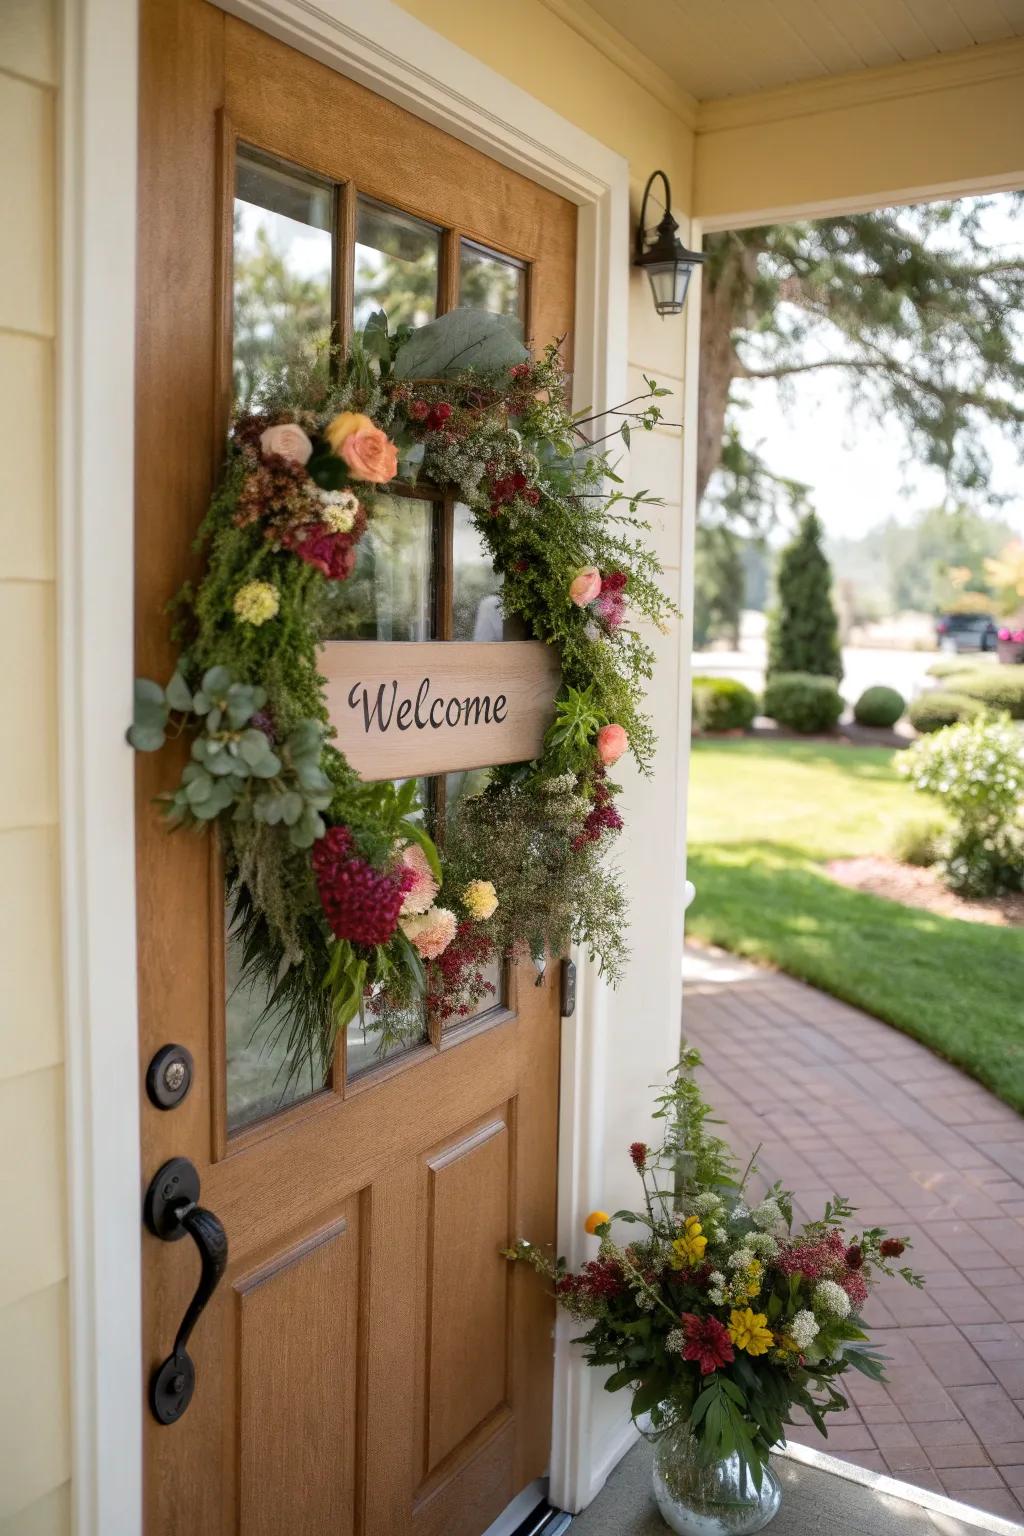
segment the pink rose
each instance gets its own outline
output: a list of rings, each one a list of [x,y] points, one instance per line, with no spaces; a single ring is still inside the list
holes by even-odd
[[[569,592],[570,600],[576,605],[582,607],[592,602],[600,594],[602,583],[601,574],[596,567],[591,566],[582,569],[575,577],[570,585]]]
[[[266,456],[276,455],[304,466],[308,463],[314,448],[310,439],[302,428],[294,423],[282,423],[268,428],[261,434],[260,441],[261,452]]]
[[[627,751],[629,744],[627,732],[618,724],[609,724],[599,730],[596,741],[597,753],[603,765],[611,766]]]
[[[379,428],[372,426],[347,435],[341,443],[338,451],[355,479],[374,484],[390,481],[397,473],[397,448]]]

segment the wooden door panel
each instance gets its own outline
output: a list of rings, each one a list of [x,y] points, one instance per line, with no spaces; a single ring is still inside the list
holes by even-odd
[[[359,1386],[361,1373],[359,1316],[364,1288],[360,1247],[359,1201],[346,1202],[345,1214],[314,1235],[268,1261],[233,1285],[237,1318],[237,1386],[239,1409],[239,1525],[245,1536],[288,1536],[295,1531],[328,1531],[346,1536],[355,1531]]]
[[[435,1149],[424,1158],[422,1296],[425,1379],[423,1393],[422,1475],[425,1482],[450,1458],[458,1456],[466,1441],[507,1404],[509,1275],[493,1264],[494,1254],[509,1243],[510,1178],[514,1155],[505,1112],[441,1148]]]
[[[195,1057],[194,1088],[179,1108],[163,1114],[142,1097],[143,1183],[168,1156],[188,1155],[201,1173],[201,1201],[224,1221],[231,1265],[192,1339],[198,1387],[186,1415],[166,1429],[146,1414],[146,1536],[477,1536],[548,1461],[552,1366],[550,1297],[498,1254],[521,1231],[554,1241],[559,1041],[556,968],[535,988],[532,966],[518,967],[507,1008],[347,1084],[341,1071],[320,1095],[229,1137],[225,1119],[222,885],[210,842],[166,831],[154,801],[179,769],[172,748],[137,760],[137,852],[141,1061],[175,1040]],[[173,661],[164,605],[197,565],[192,545],[219,468],[230,352],[230,271],[224,264],[235,137],[339,183],[349,216],[357,190],[442,227],[441,308],[455,303],[458,243],[463,234],[528,263],[528,331],[542,341],[571,331],[576,211],[559,198],[202,0],[142,0],[137,381],[137,671],[165,681]],[[164,1244],[143,1236],[145,1376],[165,1358],[198,1276],[192,1243]]]

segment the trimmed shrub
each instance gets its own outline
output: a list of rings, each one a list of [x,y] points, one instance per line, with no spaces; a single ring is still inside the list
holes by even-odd
[[[1019,668],[1005,665],[998,665],[990,669],[973,671],[966,675],[957,675],[954,686],[957,692],[977,701],[991,711],[1006,712],[1014,719],[1024,719],[1024,667]]]
[[[836,615],[831,596],[832,571],[823,549],[823,530],[817,515],[809,511],[801,521],[795,537],[780,553],[776,573],[777,602],[769,617],[768,675],[802,673],[829,676],[841,681],[843,673]]]
[[[1019,890],[1024,882],[1024,840],[1019,818],[1024,799],[1024,734],[1006,714],[996,718],[984,716],[945,729],[925,740],[918,741],[899,757],[898,770],[918,790],[938,797],[954,824],[942,862],[943,877],[950,888],[969,896],[984,896],[1003,890]]]
[[[978,662],[976,657],[958,656],[939,656],[927,669],[927,675],[937,679],[943,679],[958,674],[974,672],[978,671]]]
[[[950,690],[935,689],[924,692],[911,702],[907,716],[915,730],[924,735],[973,718],[983,712],[983,706],[976,700],[958,692]]]
[[[746,728],[752,723],[757,711],[756,696],[741,682],[731,678],[712,676],[698,676],[693,679],[693,717],[695,726],[702,731],[721,732]]]
[[[887,728],[892,727],[903,715],[906,705],[903,696],[895,689],[882,685],[876,685],[866,689],[854,705],[853,714],[857,723],[865,727]]]
[[[803,734],[810,734],[831,731],[842,714],[843,702],[836,684],[831,678],[805,673],[779,673],[768,677],[764,698],[764,713],[782,726]]]
[[[941,858],[948,840],[949,828],[948,822],[942,816],[924,814],[908,819],[896,825],[890,837],[889,847],[891,855],[900,862],[922,867],[929,867],[937,863]]]

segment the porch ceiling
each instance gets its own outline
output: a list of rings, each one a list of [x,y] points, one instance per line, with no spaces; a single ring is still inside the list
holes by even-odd
[[[695,101],[714,100],[924,59],[1024,35],[1024,0],[855,0],[716,0],[587,0],[556,1],[553,9],[591,12]]]

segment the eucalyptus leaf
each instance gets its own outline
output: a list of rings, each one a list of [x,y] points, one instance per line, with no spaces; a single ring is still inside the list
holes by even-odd
[[[150,752],[158,750],[165,744],[166,735],[163,729],[154,726],[132,725],[127,732],[127,738],[130,744],[137,750],[143,752]]]
[[[171,708],[180,712],[191,712],[193,705],[192,694],[180,672],[176,670],[168,682],[166,693],[166,699]]]
[[[207,670],[202,679],[202,692],[210,699],[216,699],[224,696],[232,683],[233,679],[230,669],[224,666],[216,665]]]
[[[400,379],[421,379],[442,377],[472,368],[483,372],[498,371],[529,360],[528,351],[516,337],[509,320],[482,310],[458,308],[417,329],[395,355],[394,376]]]

